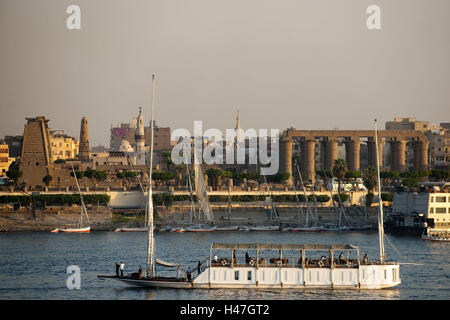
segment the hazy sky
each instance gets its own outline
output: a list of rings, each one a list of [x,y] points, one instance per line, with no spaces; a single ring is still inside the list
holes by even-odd
[[[378,117],[383,124],[397,116],[411,116],[434,123],[450,122],[450,1],[446,0],[307,0],[0,0],[0,136],[22,134],[26,117],[46,116],[51,129],[60,129],[78,138],[82,116],[88,117],[91,146],[101,144],[109,146],[109,129],[112,123],[128,122],[137,114],[139,105],[144,108],[146,123],[149,119],[151,95],[151,74],[157,74],[155,119],[159,125],[192,130],[194,120],[203,120],[203,127],[225,129],[234,127],[236,111],[239,107],[242,128],[353,129],[369,129],[373,118]],[[366,26],[366,9],[371,3],[381,6],[381,30],[369,31]],[[75,3],[81,7],[81,30],[67,30],[66,25],[66,7]]]

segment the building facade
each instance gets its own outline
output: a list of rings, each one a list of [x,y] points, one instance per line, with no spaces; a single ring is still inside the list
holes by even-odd
[[[67,135],[61,130],[56,131],[50,131],[51,162],[54,162],[59,159],[64,160],[73,159],[77,157],[79,150],[79,141],[74,138]]]
[[[110,129],[110,150],[119,150],[123,140],[129,141],[129,144],[135,148],[137,143],[135,138],[137,125],[137,119],[135,118],[131,124],[126,124],[122,123],[119,127],[114,127]],[[170,138],[171,136],[170,127],[158,127],[155,122],[154,127],[154,140],[155,138],[154,149],[156,151],[167,151],[171,149],[171,145]],[[149,146],[151,143],[151,128],[148,126],[144,126],[144,136],[145,146]]]
[[[0,143],[0,177],[5,177],[10,165],[14,160],[15,162],[15,158],[11,158],[9,155],[9,149],[8,144],[4,143]]]

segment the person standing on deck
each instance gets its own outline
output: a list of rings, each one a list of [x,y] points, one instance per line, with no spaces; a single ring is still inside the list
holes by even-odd
[[[120,268],[120,272],[122,277],[123,275],[123,273],[125,265],[123,261],[121,261]]]
[[[115,263],[116,269],[116,276],[119,276],[119,271],[120,265],[117,263]]]

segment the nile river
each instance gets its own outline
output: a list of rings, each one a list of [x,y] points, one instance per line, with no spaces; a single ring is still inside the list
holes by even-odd
[[[402,281],[401,285],[393,289],[377,290],[320,290],[302,289],[296,290],[278,289],[262,290],[224,289],[205,289],[187,290],[136,288],[127,287],[120,282],[98,280],[97,274],[115,274],[114,263],[123,260],[126,264],[125,273],[137,271],[141,264],[145,271],[146,251],[146,233],[92,232],[89,234],[13,233],[0,233],[0,299],[142,299],[229,300],[244,300],[261,299],[265,300],[364,299],[398,299],[402,300],[419,299],[441,299],[448,300],[450,296],[450,243],[439,243],[424,241],[417,237],[387,235],[395,248],[385,241],[387,257],[401,262],[400,274]],[[295,243],[352,244],[359,247],[361,256],[367,252],[370,258],[375,258],[378,254],[378,233],[373,232],[320,232],[316,233],[282,232],[222,232],[200,233],[155,233],[157,257],[164,260],[183,264],[184,268],[196,266],[197,262],[209,256],[210,242],[247,243]],[[81,272],[81,289],[68,290],[66,283],[68,276],[66,270],[69,265],[78,265]]]

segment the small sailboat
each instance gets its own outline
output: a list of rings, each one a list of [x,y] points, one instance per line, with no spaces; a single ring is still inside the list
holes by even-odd
[[[195,182],[195,186],[198,203],[198,213],[197,224],[192,225],[184,228],[186,232],[211,232],[217,229],[213,224],[214,220],[214,216],[209,202],[208,195],[205,182],[200,163],[195,159],[196,157],[194,153],[194,164]],[[203,212],[203,223],[201,223],[201,215]],[[190,189],[191,193],[191,200],[192,198],[192,189]]]
[[[280,219],[278,211],[276,207],[272,198],[270,190],[265,176],[264,175],[264,179],[268,196],[266,197],[265,202],[265,207],[266,211],[270,211],[270,221],[278,221],[278,223]],[[280,229],[280,225],[263,225],[261,226],[251,226],[247,227],[249,232],[250,231],[279,231]]]
[[[80,196],[81,208],[80,216],[78,222],[78,224],[76,228],[57,228],[49,232],[54,233],[64,232],[69,233],[86,233],[90,232],[89,219],[82,195],[74,169],[72,164],[72,170],[76,183],[78,191]],[[83,227],[83,214],[85,215],[87,219],[88,225]]]
[[[322,231],[324,227],[317,225],[317,207],[315,207],[316,209],[316,214],[314,215],[309,204],[308,196],[306,193],[306,189],[305,189],[301,173],[297,162],[296,161],[296,166],[298,177],[299,177],[303,193],[306,203],[306,208],[305,223],[303,226],[295,227],[290,230],[293,232],[315,232]],[[310,224],[310,217],[315,222],[312,224]]]
[[[230,190],[228,190],[228,225],[226,226],[218,227],[214,230],[219,231],[237,231],[239,228],[239,226],[235,226],[231,225],[231,197]]]

